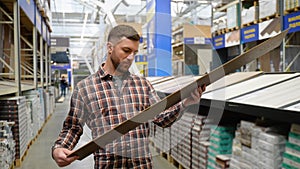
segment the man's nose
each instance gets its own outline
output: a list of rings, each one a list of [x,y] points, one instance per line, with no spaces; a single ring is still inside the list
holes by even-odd
[[[133,53],[130,54],[126,57],[131,60],[133,60],[135,58],[135,54]]]

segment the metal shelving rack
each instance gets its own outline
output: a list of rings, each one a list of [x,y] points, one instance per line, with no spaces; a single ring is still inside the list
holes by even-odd
[[[285,72],[290,71],[291,66],[296,62],[299,63],[300,51],[296,52],[297,47],[299,49],[299,38],[299,32],[295,32],[288,34],[287,38],[283,40],[283,43],[280,48],[280,51],[277,52],[280,58],[280,66],[279,71]],[[257,18],[255,21],[245,25],[241,24],[241,17],[238,18],[239,25],[236,30],[240,30],[240,37],[242,37],[242,29],[245,28],[259,24],[269,19],[273,19],[277,18],[281,25],[281,30],[287,29],[283,27],[285,25],[284,21],[287,14],[295,14],[299,15],[298,11],[299,11],[300,6],[291,9],[285,10],[285,4],[287,0],[277,0],[278,11],[273,15],[261,19]],[[217,19],[213,16],[217,14],[224,11],[229,7],[233,5],[239,4],[240,9],[244,3],[251,3],[260,5],[258,0],[236,0],[226,4],[224,4],[215,8],[213,13],[212,20]],[[249,42],[243,43],[241,42],[242,38],[240,38],[239,51],[237,51],[241,54],[250,47],[260,42],[260,40]],[[222,59],[230,57],[226,55],[229,50],[228,46],[223,48],[219,48],[214,50],[215,55],[214,56],[215,58],[220,55]],[[223,29],[218,31],[213,32],[213,37],[227,33],[229,29]],[[223,60],[220,61],[216,59],[214,63],[216,68],[225,61]],[[230,28],[229,32],[233,32]],[[299,26],[297,29],[299,30]],[[240,69],[243,70],[243,68]],[[291,70],[294,71],[296,70]]]
[[[4,40],[2,44],[3,48],[1,52],[0,63],[2,63],[3,70],[0,74],[1,81],[0,82],[0,95],[15,95],[17,96],[22,95],[22,91],[36,89],[40,87],[48,89],[48,87],[51,83],[50,76],[51,69],[50,64],[50,28],[49,23],[46,22],[46,18],[44,18],[38,9],[39,2],[37,5],[34,0],[27,1],[1,0],[0,3],[1,22],[0,20],[1,29],[5,29],[8,34],[13,30],[13,39],[12,43],[8,44],[11,47],[4,46]]]

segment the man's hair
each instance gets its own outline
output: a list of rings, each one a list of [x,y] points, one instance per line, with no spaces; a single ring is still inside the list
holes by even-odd
[[[137,31],[132,27],[128,25],[120,25],[113,27],[108,36],[108,42],[116,43],[124,37],[134,41],[139,41],[140,39],[140,37]]]

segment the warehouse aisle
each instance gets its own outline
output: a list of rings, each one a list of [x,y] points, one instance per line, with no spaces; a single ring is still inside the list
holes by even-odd
[[[51,154],[51,147],[58,134],[60,130],[67,111],[69,107],[69,100],[70,96],[67,96],[63,103],[56,103],[56,107],[54,113],[45,125],[42,131],[36,140],[31,146],[26,155],[23,162],[22,162],[20,167],[15,167],[18,169],[57,169],[59,168],[56,164],[52,159]],[[162,168],[167,169],[175,169],[176,167],[158,154],[152,150],[153,154],[154,164],[154,169],[158,169]],[[70,165],[63,169],[79,169],[77,168],[92,169],[93,167],[93,156],[89,156],[89,157],[81,161],[77,161]],[[90,136],[86,131],[83,135],[80,141],[77,146],[81,146],[85,144],[89,140]]]

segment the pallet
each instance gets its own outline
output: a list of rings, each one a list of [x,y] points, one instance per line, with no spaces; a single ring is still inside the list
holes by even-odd
[[[228,28],[222,28],[224,29],[220,29],[214,32],[214,33],[216,36],[221,35],[226,33],[227,29]]]
[[[174,166],[178,169],[185,169],[185,167],[181,164],[180,164],[179,160],[175,159],[177,158],[171,157],[172,159],[172,161],[171,161]]]
[[[237,26],[232,28],[227,28],[226,31],[226,33],[232,32],[239,29],[239,27]]]
[[[254,20],[254,21],[247,23],[243,24],[242,27],[242,28],[254,25],[258,23],[258,20]]]
[[[289,14],[295,12],[300,11],[300,6],[297,6],[299,7],[292,8],[284,11],[285,16],[287,14]]]
[[[28,153],[28,148],[24,153],[24,155],[19,159],[15,159],[14,164],[16,167],[21,167],[22,163],[27,155]]]
[[[161,151],[160,154],[160,156],[167,160],[168,160],[168,153],[164,152]]]
[[[271,19],[280,17],[280,14],[276,13],[275,14],[262,18],[259,19],[259,23],[269,20],[271,20]]]

